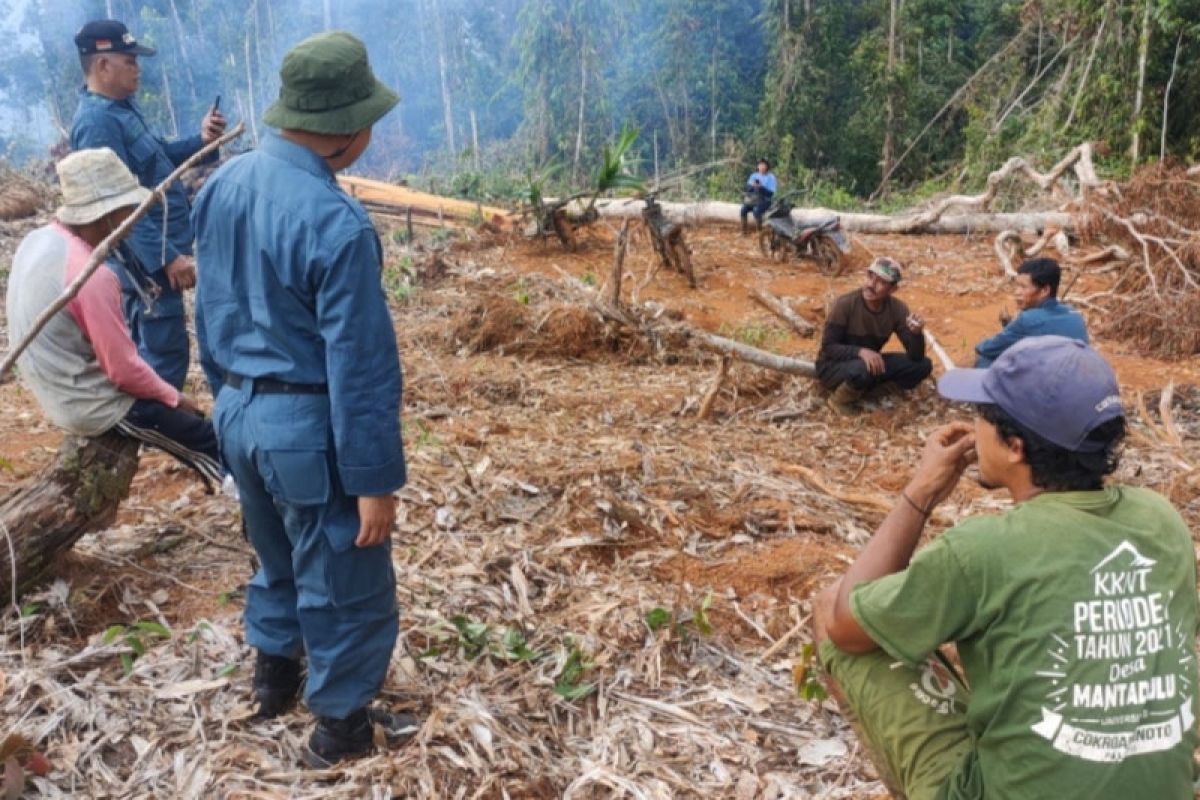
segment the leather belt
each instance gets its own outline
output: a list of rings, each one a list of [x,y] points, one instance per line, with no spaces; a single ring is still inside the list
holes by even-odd
[[[241,390],[243,386],[248,387],[251,394],[326,394],[328,390],[328,385],[324,383],[317,384],[297,383],[290,383],[267,378],[251,378],[228,372],[225,377],[227,384],[235,389]]]

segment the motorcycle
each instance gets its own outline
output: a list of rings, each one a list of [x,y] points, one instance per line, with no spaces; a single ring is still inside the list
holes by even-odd
[[[764,255],[786,261],[789,255],[815,262],[822,274],[837,277],[845,266],[842,261],[842,255],[850,252],[850,243],[841,226],[839,217],[833,216],[819,221],[814,224],[798,224],[791,219],[792,204],[785,198],[777,198],[767,211],[760,237],[760,249]]]

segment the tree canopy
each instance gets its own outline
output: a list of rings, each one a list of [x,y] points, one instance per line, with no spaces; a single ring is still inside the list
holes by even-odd
[[[0,12],[15,19],[23,45],[0,54],[0,147],[17,161],[44,155],[52,137],[18,121],[26,114],[50,116],[59,132],[68,127],[82,79],[70,38],[85,20],[112,15],[160,51],[143,62],[141,101],[150,118],[167,134],[191,131],[218,93],[229,117],[246,120],[253,137],[262,135],[261,113],[278,93],[278,68],[284,52],[303,37],[326,28],[348,29],[366,41],[378,77],[401,91],[402,106],[379,124],[366,170],[389,175],[418,172],[446,182],[440,189],[487,196],[507,191],[498,174],[518,175],[557,162],[561,181],[580,181],[626,123],[642,131],[634,152],[643,175],[700,174],[688,184],[696,192],[733,194],[757,157],[769,157],[784,184],[836,201],[871,197],[886,189],[977,181],[1012,153],[1052,159],[1084,139],[1096,143],[1106,166],[1119,173],[1158,157],[1192,160],[1200,151],[1197,118],[1200,0],[623,0],[340,0],[74,0],[0,0]]]

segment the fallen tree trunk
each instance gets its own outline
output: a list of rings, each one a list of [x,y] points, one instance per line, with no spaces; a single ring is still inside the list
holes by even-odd
[[[814,335],[816,328],[813,324],[799,315],[784,301],[763,289],[755,287],[751,289],[748,295],[785,321],[801,336],[809,337]]]
[[[1057,187],[1069,170],[1075,173],[1079,191],[1070,199],[1081,205],[1106,184],[1098,179],[1093,165],[1091,144],[1086,142],[1074,148],[1046,173],[1039,172],[1023,158],[1015,157],[988,175],[985,191],[975,195],[952,195],[942,198],[928,207],[897,216],[853,213],[839,214],[824,208],[792,210],[792,221],[802,225],[815,224],[832,216],[840,216],[843,228],[852,231],[882,234],[1000,232],[1010,229],[1040,232],[1050,226],[1073,232],[1077,224],[1074,215],[1060,210],[1010,214],[988,212],[1003,182],[1014,177],[1024,178],[1046,193]],[[707,202],[689,205],[661,203],[663,213],[676,222],[740,222],[740,206],[732,203]],[[640,214],[643,202],[613,202],[600,210],[603,215],[620,217]]]
[[[127,495],[138,464],[139,442],[111,432],[95,438],[66,436],[55,461],[0,502],[0,576],[0,596],[5,603],[27,590],[42,578],[55,563],[83,534],[106,526],[114,520],[119,504]]]
[[[999,233],[1008,230],[1020,230],[1040,233],[1049,227],[1072,231],[1078,226],[1072,213],[1056,211],[1013,213],[973,213],[946,215],[930,222],[922,222],[920,215],[890,216],[881,214],[843,213],[824,208],[794,209],[790,217],[799,225],[815,224],[834,216],[839,217],[844,229],[855,232],[881,234],[919,233],[936,234]],[[740,204],[708,201],[695,203],[678,203],[660,202],[664,215],[675,222],[697,224],[740,224]],[[625,219],[640,217],[644,204],[640,201],[618,201],[598,206],[602,217]]]
[[[677,330],[702,349],[728,356],[762,367],[789,374],[812,378],[816,377],[815,363],[809,361],[782,356],[749,346],[733,340],[711,334],[688,325],[678,325]]]
[[[505,209],[481,205],[473,201],[445,197],[391,184],[381,181],[351,176],[338,176],[338,183],[348,194],[364,203],[369,209],[386,213],[403,214],[408,208],[419,217],[434,218],[438,217],[460,223],[481,224],[485,222],[497,225],[504,223],[511,214]]]

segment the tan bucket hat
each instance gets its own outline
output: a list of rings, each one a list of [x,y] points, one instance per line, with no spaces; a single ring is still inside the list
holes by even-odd
[[[55,215],[63,224],[80,225],[91,223],[120,208],[139,205],[152,193],[141,185],[112,149],[106,148],[81,150],[71,153],[55,165],[64,199]]]

